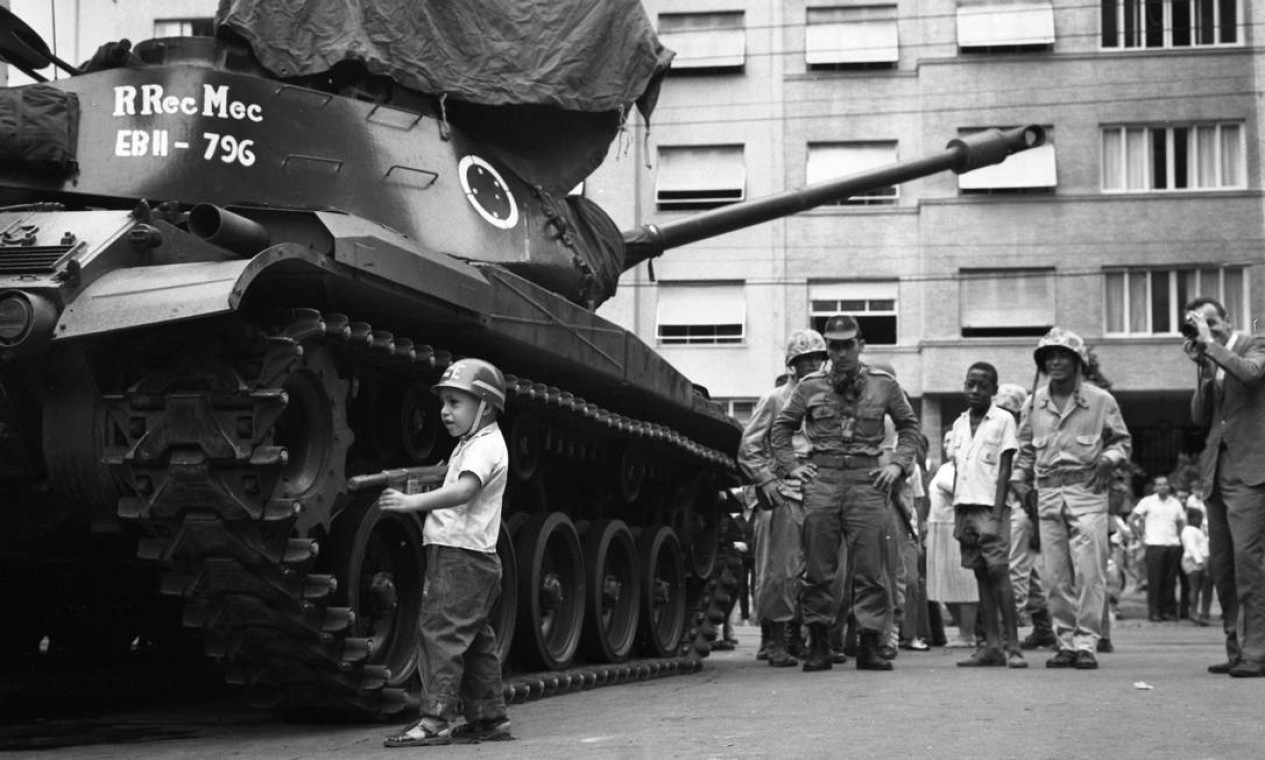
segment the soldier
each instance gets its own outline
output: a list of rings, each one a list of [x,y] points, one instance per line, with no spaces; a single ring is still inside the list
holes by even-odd
[[[765,394],[758,403],[744,431],[738,454],[739,465],[756,486],[757,509],[753,515],[756,571],[756,615],[761,624],[762,638],[760,651],[771,667],[793,667],[798,662],[786,650],[787,623],[798,618],[799,579],[803,568],[802,532],[804,517],[803,503],[784,496],[783,476],[773,455],[769,437],[771,426],[801,378],[819,370],[826,357],[826,343],[820,334],[812,330],[801,330],[792,335],[786,346],[785,363],[790,371],[787,381]]]
[[[1025,612],[1030,615],[1033,629],[1020,643],[1021,649],[1057,648],[1057,639],[1054,635],[1043,584],[1039,572],[1040,548],[1035,492],[1024,502],[1018,501],[1011,493],[1010,575],[1017,618],[1023,618]],[[1022,386],[1012,383],[1002,383],[993,401],[996,406],[1009,412],[1018,424],[1029,394]]]
[[[1089,356],[1080,336],[1057,326],[1042,337],[1033,355],[1038,368],[1049,376],[1049,383],[1036,391],[1022,418],[1012,487],[1021,501],[1036,481],[1043,578],[1059,647],[1057,654],[1045,663],[1048,668],[1097,669],[1095,651],[1101,634],[1106,591],[1105,571],[1108,553],[1108,492],[1115,468],[1130,458],[1131,438],[1114,397],[1083,379]]]
[[[804,377],[774,422],[771,437],[774,454],[785,471],[804,484],[804,524],[805,584],[799,600],[810,639],[804,671],[828,670],[832,667],[827,634],[839,607],[837,574],[840,545],[844,540],[853,565],[853,608],[860,634],[857,669],[892,670],[892,663],[878,654],[893,611],[882,547],[891,523],[891,488],[912,470],[919,443],[919,422],[898,383],[890,374],[861,365],[860,356],[865,346],[859,325],[850,314],[830,317],[823,332],[831,369]],[[896,424],[898,443],[890,458],[881,461],[885,414]],[[810,450],[805,463],[796,459],[791,437],[802,428]]]

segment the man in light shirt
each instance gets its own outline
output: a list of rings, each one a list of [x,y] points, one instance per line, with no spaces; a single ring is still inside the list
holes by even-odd
[[[1139,500],[1130,516],[1135,534],[1141,535],[1145,546],[1145,561],[1147,577],[1147,593],[1149,620],[1156,622],[1177,618],[1176,585],[1182,554],[1180,534],[1185,522],[1185,509],[1174,495],[1167,477],[1159,476],[1153,480],[1153,493]]]

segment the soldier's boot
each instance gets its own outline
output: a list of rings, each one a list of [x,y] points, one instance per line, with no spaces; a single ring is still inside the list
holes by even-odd
[[[760,644],[755,657],[757,661],[766,661],[768,658],[768,652],[770,641],[770,623],[766,621],[761,621],[761,637]]]
[[[828,639],[828,626],[823,623],[812,623],[808,625],[809,633],[806,656],[803,665],[803,671],[807,672],[831,670],[833,666],[831,652]]]
[[[793,657],[802,657],[806,655],[802,633],[802,626],[800,620],[793,620],[785,625],[785,643],[786,651]]]
[[[769,626],[769,632],[767,656],[768,665],[772,667],[792,667],[798,664],[798,660],[787,652],[785,647],[786,623],[782,622],[771,622]]]
[[[846,656],[855,657],[858,651],[857,638],[857,630],[854,616],[849,614],[846,625],[842,651]]]
[[[859,644],[856,662],[858,670],[890,671],[894,669],[893,663],[889,660],[883,658],[880,652],[882,645],[879,633],[862,631],[859,637]]]

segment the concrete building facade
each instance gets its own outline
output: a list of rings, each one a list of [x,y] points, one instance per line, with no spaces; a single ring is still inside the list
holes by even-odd
[[[940,174],[670,252],[654,263],[654,281],[644,264],[626,275],[619,296],[604,308],[741,415],[782,370],[781,348],[788,334],[839,310],[858,314],[867,332],[867,356],[890,362],[920,410],[925,432],[933,442],[962,410],[961,387],[967,365],[979,359],[995,363],[1004,381],[1033,384],[1035,341],[1053,324],[1065,326],[1087,338],[1136,435],[1135,460],[1150,472],[1167,472],[1179,453],[1201,447],[1186,411],[1195,373],[1180,348],[1181,303],[1202,292],[1222,299],[1241,329],[1253,329],[1263,303],[1260,90],[1264,70],[1254,4],[1236,0],[645,0],[666,44],[679,52],[647,134],[639,129],[587,185],[624,227],[675,219],[735,197],[758,197],[892,160],[914,158],[942,149],[947,141],[975,129],[1037,124],[1048,131],[1049,145],[997,167],[963,175]]]
[[[602,314],[629,328],[742,418],[782,370],[782,348],[789,333],[842,311],[858,314],[866,331],[869,357],[890,363],[913,398],[932,441],[963,408],[960,387],[966,366],[979,359],[994,362],[1005,381],[1032,384],[1034,342],[1053,323],[1069,327],[1088,339],[1137,436],[1137,462],[1158,473],[1201,443],[1185,412],[1194,372],[1179,350],[1180,303],[1199,292],[1221,297],[1242,329],[1253,329],[1263,304],[1260,91],[1265,72],[1256,6],[1243,0],[643,0],[665,43],[679,53],[649,128],[634,120],[584,190],[626,228],[685,217],[703,208],[769,194],[895,160],[919,157],[974,129],[1037,123],[1049,132],[1049,146],[982,173],[936,175],[684,247],[628,272]],[[10,0],[7,4],[70,62],[84,61],[106,40],[208,32],[217,0]],[[11,70],[10,84],[30,81]]]

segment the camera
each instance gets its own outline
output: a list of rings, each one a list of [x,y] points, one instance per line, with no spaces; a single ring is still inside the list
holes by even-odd
[[[1193,316],[1187,316],[1179,328],[1181,334],[1186,338],[1190,340],[1195,340],[1199,334],[1199,330],[1194,320]]]

